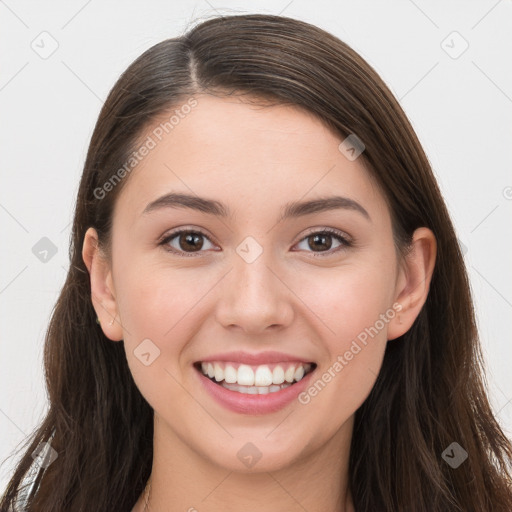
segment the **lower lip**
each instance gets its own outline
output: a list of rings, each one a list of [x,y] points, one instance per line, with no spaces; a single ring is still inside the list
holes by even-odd
[[[265,394],[245,394],[229,390],[220,385],[215,383],[195,368],[202,384],[217,403],[230,410],[237,413],[258,415],[276,412],[282,409],[298,398],[297,397],[308,385],[314,371],[310,372],[298,382],[279,391]]]

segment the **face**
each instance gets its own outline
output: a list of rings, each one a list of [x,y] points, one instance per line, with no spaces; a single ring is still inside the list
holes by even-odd
[[[385,200],[360,159],[350,160],[338,148],[343,138],[330,131],[315,116],[291,106],[256,107],[233,97],[228,99],[196,95],[197,105],[159,142],[149,153],[130,175],[115,204],[111,260],[107,266],[105,282],[113,297],[101,304],[117,316],[115,325],[102,327],[110,339],[124,339],[127,361],[138,388],[154,410],[159,430],[206,460],[229,470],[243,471],[246,454],[263,454],[254,469],[264,471],[281,468],[309,458],[351,428],[353,417],[374,385],[388,340],[398,335],[396,302],[404,284],[393,243],[390,215]],[[345,197],[331,208],[285,209],[293,204],[336,197]],[[161,198],[171,193],[193,196],[188,207]],[[200,198],[213,201],[218,211],[191,208]],[[239,392],[252,387],[257,394]],[[231,391],[221,384],[231,380]],[[160,126],[156,121],[148,134]],[[201,367],[212,376],[204,376]],[[308,373],[301,379],[302,368]]]

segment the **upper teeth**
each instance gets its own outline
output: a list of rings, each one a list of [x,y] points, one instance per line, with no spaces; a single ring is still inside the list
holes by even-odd
[[[253,386],[269,386],[273,384],[277,385],[286,382],[300,381],[303,377],[311,368],[311,364],[295,363],[282,363],[275,365],[267,365],[251,366],[243,364],[218,362],[201,362],[202,373],[219,382],[224,380],[227,383],[236,383],[240,385]]]

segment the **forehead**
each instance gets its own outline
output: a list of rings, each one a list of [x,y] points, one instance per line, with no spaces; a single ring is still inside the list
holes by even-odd
[[[383,200],[361,159],[349,161],[338,148],[344,138],[331,130],[313,114],[295,106],[283,105],[263,106],[246,102],[235,97],[223,98],[207,95],[194,96],[197,103],[193,108],[180,110],[179,104],[156,120],[139,140],[146,141],[151,140],[151,148],[130,174],[117,202],[116,210],[129,206],[130,215],[139,216],[149,202],[166,193],[179,192],[215,199],[232,206],[231,210],[238,211],[244,208],[278,207],[287,202],[335,194],[349,196],[356,201],[369,203],[367,210],[385,207]]]

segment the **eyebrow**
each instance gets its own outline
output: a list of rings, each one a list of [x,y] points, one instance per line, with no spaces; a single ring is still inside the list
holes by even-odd
[[[331,196],[307,201],[297,201],[288,203],[283,206],[278,222],[282,221],[289,218],[294,218],[321,212],[339,209],[343,209],[355,211],[364,216],[368,221],[372,222],[370,216],[364,207],[354,200],[346,197],[338,196]],[[147,205],[142,214],[143,215],[165,208],[183,208],[195,210],[204,213],[225,218],[232,217],[232,214],[227,206],[218,201],[197,196],[180,193],[170,193],[162,196]]]

